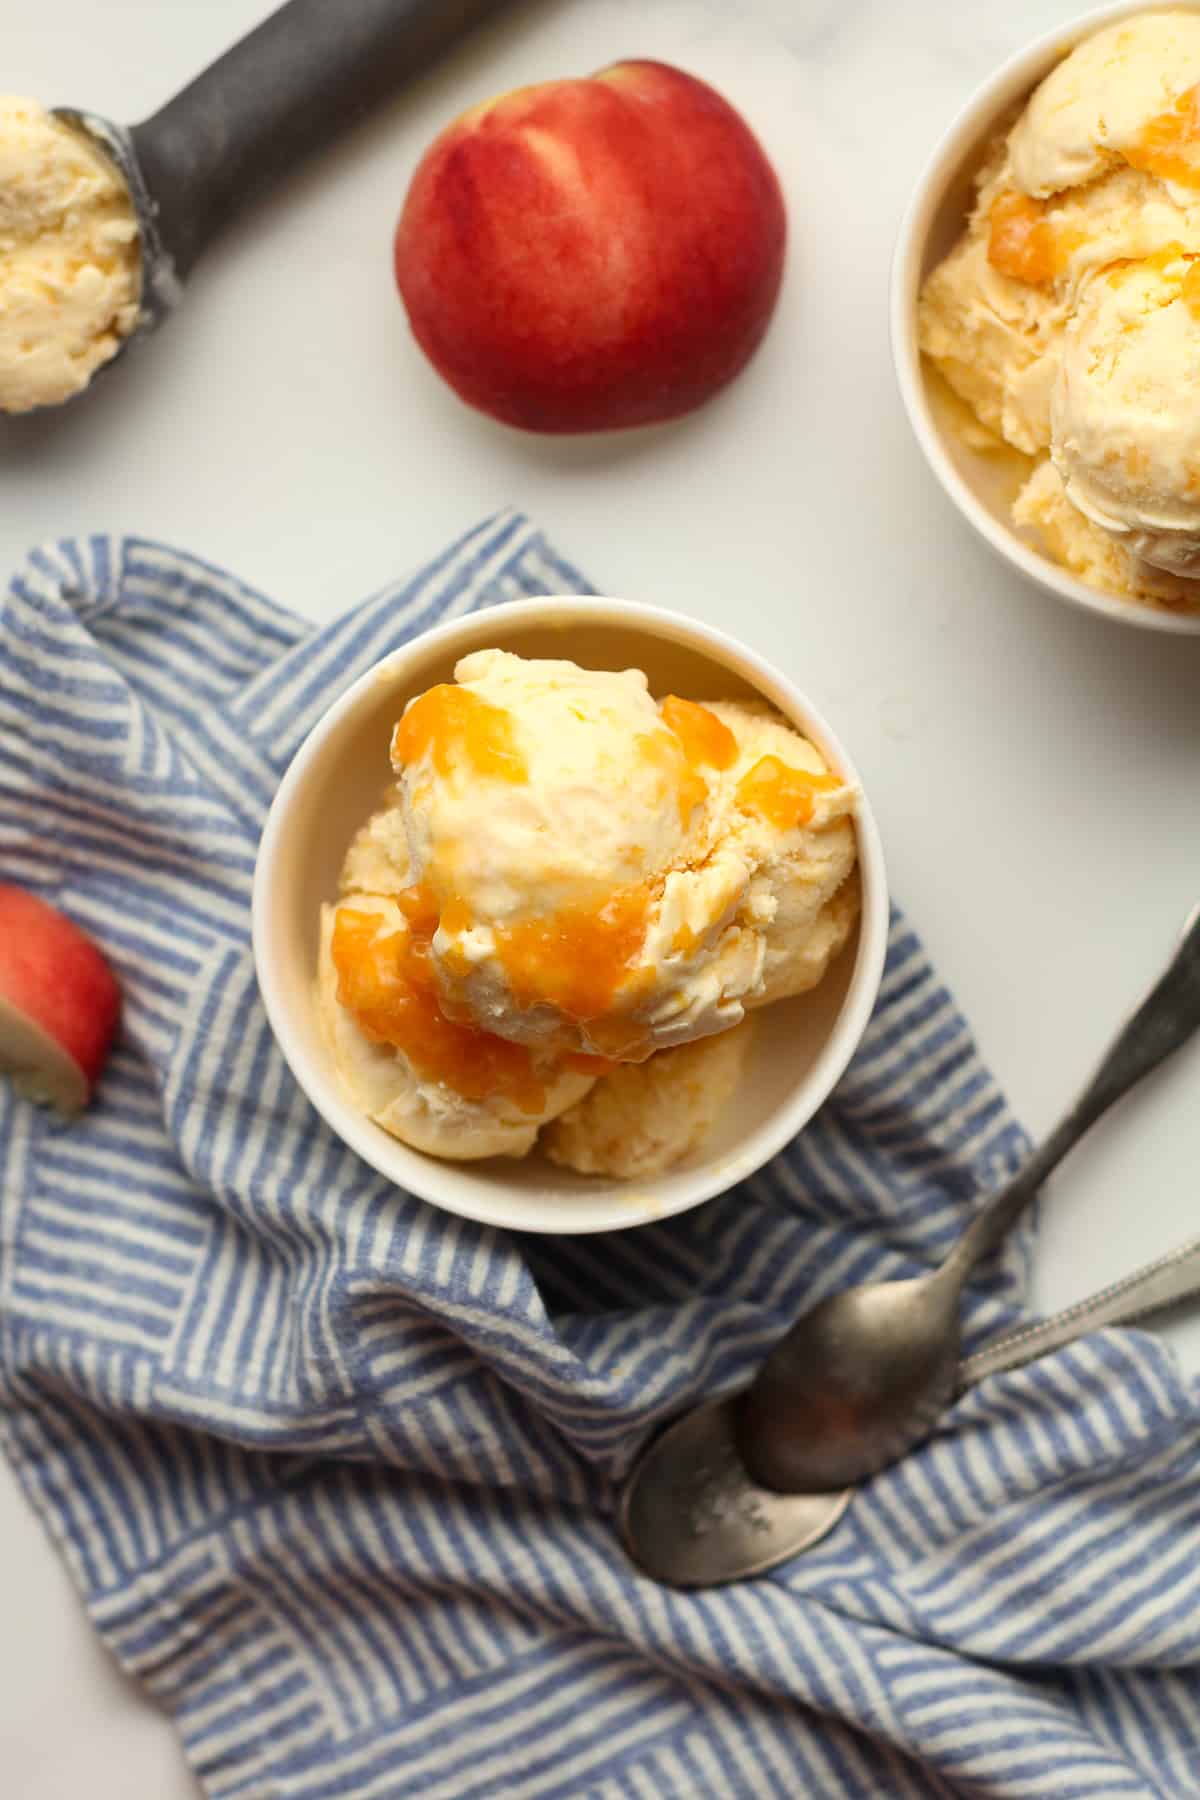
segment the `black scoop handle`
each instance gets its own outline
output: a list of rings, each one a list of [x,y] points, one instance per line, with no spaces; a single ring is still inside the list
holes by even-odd
[[[371,107],[419,73],[474,24],[499,8],[505,0],[289,0],[150,118],[132,128],[131,136],[145,185],[156,211],[159,236],[179,278],[185,277],[209,242],[243,206],[365,116]]]

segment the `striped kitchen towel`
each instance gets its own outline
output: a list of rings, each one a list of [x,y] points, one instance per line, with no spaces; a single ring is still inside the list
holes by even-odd
[[[172,1715],[207,1792],[224,1800],[669,1800],[673,1797],[1200,1795],[1200,1476],[1197,1391],[1152,1336],[1109,1332],[982,1386],[958,1403],[936,1441],[870,1483],[826,1542],[770,1575],[724,1590],[684,1596],[635,1574],[613,1534],[615,1487],[653,1426],[706,1393],[744,1378],[798,1310],[842,1284],[926,1267],[1025,1142],[911,929],[896,918],[879,1008],[858,1057],[820,1117],[761,1175],[685,1217],[612,1236],[524,1239],[441,1214],[383,1181],[334,1140],[288,1074],[257,997],[248,936],[255,843],[279,775],[322,708],[372,660],[435,621],[474,607],[587,585],[522,517],[507,513],[474,529],[416,575],[317,630],[200,560],[136,538],[70,541],[34,554],[11,582],[0,623],[0,858],[4,874],[59,904],[103,942],[125,984],[124,1032],[93,1107],[72,1124],[0,1093],[0,1435],[27,1494],[54,1535],[107,1646]],[[968,1297],[971,1343],[1019,1315],[1027,1238]]]

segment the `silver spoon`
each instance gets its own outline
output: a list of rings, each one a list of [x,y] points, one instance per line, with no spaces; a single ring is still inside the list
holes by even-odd
[[[841,1520],[855,1494],[851,1487],[835,1493],[783,1494],[755,1485],[743,1466],[734,1440],[731,1397],[695,1407],[657,1438],[636,1465],[624,1491],[619,1516],[621,1534],[631,1558],[651,1577],[677,1587],[704,1587],[735,1581],[765,1572],[816,1544]],[[1103,1326],[1126,1325],[1200,1294],[1200,1238],[1047,1319],[1006,1334],[958,1366],[952,1394],[961,1395],[989,1375],[1017,1368]]]
[[[1104,1112],[1200,1028],[1200,904],[1189,915],[1171,963],[1126,1024],[1075,1105],[1005,1187],[979,1211],[941,1267],[918,1278],[856,1285],[819,1303],[798,1320],[770,1354],[753,1383],[735,1403],[732,1424],[742,1460],[758,1485],[797,1494],[841,1488],[882,1468],[923,1437],[951,1399],[960,1358],[959,1302],[962,1288],[973,1267],[996,1248],[1064,1156]]]
[[[74,107],[55,108],[57,115],[95,139],[124,176],[139,224],[142,271],[141,307],[137,324],[119,352],[157,326],[178,303],[183,283],[202,251],[242,207],[362,118],[370,108],[427,67],[441,51],[506,0],[289,0],[147,120],[128,128]]]

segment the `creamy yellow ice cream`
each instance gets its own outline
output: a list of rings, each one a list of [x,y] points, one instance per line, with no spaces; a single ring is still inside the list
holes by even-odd
[[[630,1061],[737,1024],[746,1006],[777,995],[780,965],[794,965],[797,943],[847,876],[854,861],[853,794],[825,765],[813,746],[777,719],[722,702],[703,709],[673,698],[657,704],[641,671],[597,672],[559,661],[529,661],[494,649],[469,656],[457,665],[455,684],[418,698],[397,728],[393,749],[415,879],[436,894],[442,910],[431,952],[449,1009],[515,1042]]]
[[[460,661],[453,682],[431,689],[409,704],[392,737],[395,789],[349,848],[337,905],[324,908],[320,980],[326,1033],[346,1085],[362,1110],[409,1143],[443,1156],[524,1155],[542,1125],[571,1108],[597,1083],[594,1111],[555,1141],[558,1159],[592,1171],[601,1152],[583,1148],[597,1119],[603,1132],[643,1094],[647,1128],[629,1154],[643,1173],[653,1155],[680,1157],[696,1137],[696,1119],[662,1130],[665,1095],[698,1093],[697,1062],[671,1079],[673,1049],[731,1031],[750,1009],[812,988],[848,939],[858,913],[853,791],[806,739],[763,706],[652,697],[641,671],[613,673],[484,650]],[[714,1073],[732,1068],[732,1049],[711,1064]]]
[[[744,1070],[752,1022],[748,1018],[732,1030],[660,1052],[641,1064],[625,1064],[594,1084],[588,1093],[547,1127],[540,1140],[550,1160],[583,1173],[626,1179],[646,1178],[675,1165],[702,1144],[712,1124],[734,1094]]]
[[[1084,286],[1066,330],[1052,406],[1051,455],[1069,501],[1087,518],[1121,541],[1135,557],[1170,574],[1192,579],[1200,570],[1200,257],[1173,248],[1155,257],[1115,264]]]
[[[141,280],[138,228],[130,194],[120,173],[90,138],[59,120],[34,100],[0,95],[0,410],[17,413],[65,400],[85,388],[96,370],[114,355],[137,321]]]
[[[333,938],[339,914],[369,920],[373,953],[383,958],[407,931],[408,921],[395,900],[380,895],[350,895],[340,908],[328,906],[323,910],[319,981],[323,1029],[343,1084],[359,1110],[397,1138],[426,1153],[450,1160],[476,1160],[496,1156],[523,1156],[532,1148],[542,1124],[577,1101],[593,1086],[596,1078],[548,1057],[530,1056],[513,1082],[509,1069],[496,1057],[479,1065],[483,1081],[464,1082],[388,1041],[369,1033],[363,1018],[339,997],[339,972],[333,961]]]
[[[1053,462],[1043,461],[1025,483],[1013,506],[1013,521],[1032,532],[1050,555],[1082,580],[1102,592],[1116,594],[1169,608],[1179,606],[1180,579],[1132,556],[1118,538],[1095,525],[1067,499],[1061,478]]]
[[[1081,43],[1041,82],[1010,135],[1014,181],[1023,192],[1040,198],[1088,184],[1100,176],[1125,166],[1148,167],[1157,174],[1169,173],[1154,157],[1155,145],[1147,140],[1147,125],[1166,116],[1200,80],[1200,12],[1182,8],[1143,13],[1106,27]],[[1184,180],[1184,199],[1193,193],[1195,182]]]
[[[1033,458],[1029,488],[1014,505],[1014,520],[1035,534],[1043,549],[1095,586],[1151,604],[1200,608],[1200,590],[1190,578],[1200,559],[1200,489],[1193,491],[1191,371],[1200,355],[1200,274],[1189,284],[1189,271],[1200,256],[1200,12],[1174,10],[1141,15],[1103,30],[1081,44],[1040,84],[1007,136],[994,146],[978,178],[976,202],[962,240],[926,281],[919,309],[920,346],[979,421],[979,445],[990,435]],[[1057,485],[1041,468],[1048,455],[1058,473]],[[1061,515],[1064,497],[1079,523]]]

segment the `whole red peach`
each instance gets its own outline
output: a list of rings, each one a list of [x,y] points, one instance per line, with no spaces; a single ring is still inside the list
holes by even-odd
[[[786,240],[786,213],[776,174],[746,123],[711,87],[676,68],[649,60],[615,64],[589,79],[563,80],[519,89],[466,112],[439,135],[416,169],[395,234],[395,276],[415,337],[435,367],[465,401],[504,422],[539,432],[581,432],[640,425],[674,418],[698,407],[742,369],[766,331],[779,291]]]

